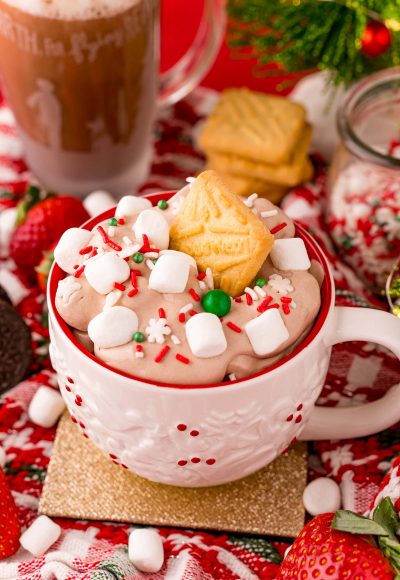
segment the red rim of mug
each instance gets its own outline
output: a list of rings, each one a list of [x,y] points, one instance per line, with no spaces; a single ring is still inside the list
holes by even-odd
[[[315,339],[325,322],[331,306],[333,290],[329,268],[326,257],[318,244],[302,226],[295,222],[296,234],[302,238],[306,246],[310,258],[319,262],[324,272],[324,278],[321,288],[321,307],[316,320],[310,332],[297,348],[288,355],[269,367],[259,372],[238,380],[206,384],[186,385],[156,382],[134,376],[114,368],[106,364],[87,351],[75,338],[70,328],[61,317],[57,310],[55,303],[55,298],[58,282],[66,276],[66,275],[56,263],[51,270],[48,285],[48,291],[52,308],[56,321],[66,336],[80,352],[100,366],[116,374],[148,385],[165,388],[190,389],[198,389],[222,387],[228,387],[269,373],[282,366],[301,352]],[[98,222],[114,217],[115,207],[95,217],[82,224],[83,229],[91,230]],[[162,199],[168,200],[176,191],[161,192],[145,196],[155,205]]]

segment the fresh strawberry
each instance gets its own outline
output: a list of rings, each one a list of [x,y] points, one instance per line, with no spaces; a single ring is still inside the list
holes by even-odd
[[[17,509],[10,491],[7,485],[5,476],[3,471],[0,467],[0,560],[12,556],[19,548],[19,539],[21,532]]]
[[[307,524],[295,541],[280,568],[277,579],[310,580],[317,578],[321,580],[335,579],[364,580],[393,580],[398,577],[400,567],[400,546],[397,536],[400,522],[389,497],[382,500],[375,510],[373,520],[346,510],[339,510],[336,514],[328,513],[317,516]]]
[[[41,261],[37,267],[35,268],[37,279],[38,284],[43,293],[46,294],[47,281],[49,276],[50,270],[54,261],[54,248],[57,244],[53,244],[51,248],[47,251],[43,252],[43,256]]]
[[[73,197],[48,194],[45,198],[38,188],[31,186],[25,199],[18,205],[17,227],[12,236],[10,246],[10,254],[17,265],[31,275],[34,273],[34,269],[41,261],[43,252],[56,243],[66,229],[79,226],[90,217],[79,200]]]

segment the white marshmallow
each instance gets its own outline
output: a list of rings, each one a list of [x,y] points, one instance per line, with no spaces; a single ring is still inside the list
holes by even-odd
[[[227,349],[227,343],[221,322],[215,314],[209,313],[199,313],[189,319],[185,326],[186,336],[189,346],[193,354],[200,358],[211,358],[222,354]]]
[[[22,547],[36,557],[42,556],[59,538],[61,534],[61,527],[54,522],[48,517],[44,515],[40,515],[20,537],[20,543]]]
[[[151,202],[145,198],[132,195],[128,195],[121,198],[118,203],[115,213],[115,218],[122,218],[134,215],[152,207]]]
[[[114,306],[100,313],[91,320],[88,326],[88,333],[89,337],[96,346],[102,348],[110,348],[119,346],[127,343],[132,339],[132,335],[138,330],[138,318],[135,312],[128,308],[121,306]]]
[[[147,209],[140,213],[133,227],[137,240],[141,243],[143,234],[147,235],[152,245],[159,250],[167,249],[169,245],[169,225],[165,217],[160,212],[153,209]]]
[[[83,200],[83,204],[86,210],[92,218],[110,209],[115,206],[116,202],[112,195],[105,191],[98,190],[91,193]]]
[[[270,255],[273,264],[277,269],[286,271],[287,270],[307,270],[310,268],[311,264],[304,242],[301,238],[286,238],[275,240]]]
[[[168,254],[160,256],[151,272],[149,279],[148,287],[161,293],[180,293],[184,291],[189,277],[190,262],[185,256],[173,255]]]
[[[128,279],[130,274],[130,269],[127,262],[112,252],[107,252],[91,262],[87,263],[85,270],[85,275],[88,282],[99,294],[107,294],[113,290],[115,282],[122,283]]]
[[[289,338],[289,333],[277,308],[267,310],[259,316],[245,324],[244,328],[256,355],[264,356],[274,351]]]
[[[16,218],[17,214],[17,207],[3,209],[0,214],[0,257],[7,257],[9,252],[9,246],[11,237],[15,227]]]
[[[3,469],[5,465],[6,461],[6,454],[4,449],[1,445],[0,447],[0,468]]]
[[[156,530],[148,528],[146,529],[136,529],[129,535],[128,552],[129,560],[134,564],[137,569],[143,572],[155,573],[159,572],[163,565],[164,561],[164,551],[162,539]]]
[[[306,487],[303,494],[303,503],[306,510],[313,516],[328,512],[335,512],[341,507],[341,494],[339,485],[332,479],[325,477],[320,477],[309,483]]]
[[[165,250],[161,250],[159,254],[160,256],[165,255],[177,255],[183,257],[188,261],[190,266],[191,266],[197,270],[197,265],[195,260],[193,257],[186,253],[174,250],[167,249]]]
[[[29,295],[30,291],[25,287],[16,275],[9,270],[4,268],[0,270],[0,286],[2,286],[8,295],[11,301],[14,306],[20,303],[25,297]]]
[[[73,274],[75,270],[74,270],[73,266],[83,264],[85,256],[80,255],[79,251],[88,246],[93,234],[87,230],[79,228],[70,228],[63,233],[54,251],[54,259],[60,268],[69,274]]]
[[[65,404],[59,392],[47,386],[40,386],[37,390],[30,403],[28,410],[29,419],[35,424],[45,428],[49,428],[54,426],[65,409]]]

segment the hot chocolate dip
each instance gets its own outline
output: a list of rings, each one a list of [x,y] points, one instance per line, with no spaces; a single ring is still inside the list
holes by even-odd
[[[320,308],[320,267],[309,258],[303,239],[295,236],[295,226],[280,208],[254,194],[245,200],[233,196],[214,172],[206,171],[170,199],[160,201],[154,208],[147,199],[126,196],[120,200],[113,218],[100,222],[90,231],[74,228],[65,232],[55,251],[55,261],[67,275],[59,283],[56,296],[56,308],[63,319],[74,330],[76,338],[99,359],[111,367],[150,381],[174,384],[207,384],[246,377],[270,366],[290,353],[308,335]]]

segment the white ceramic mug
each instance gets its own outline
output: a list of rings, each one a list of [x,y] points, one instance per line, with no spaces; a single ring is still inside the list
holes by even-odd
[[[73,419],[87,436],[115,462],[152,481],[179,486],[200,487],[227,483],[246,476],[263,467],[284,451],[296,439],[344,438],[364,436],[388,427],[400,419],[400,385],[392,388],[378,401],[351,408],[323,408],[315,406],[327,373],[332,345],[341,342],[356,340],[372,341],[388,347],[400,358],[400,320],[389,313],[366,308],[334,307],[334,284],[327,259],[313,238],[297,225],[297,235],[303,238],[311,258],[318,260],[324,269],[325,277],[322,287],[322,305],[313,329],[301,345],[288,356],[270,368],[253,376],[230,383],[189,386],[151,383],[112,369],[87,352],[74,338],[72,333],[55,309],[55,297],[58,281],[65,276],[58,266],[54,266],[49,277],[48,296],[52,363],[57,373],[60,389]],[[98,221],[114,216],[112,210],[88,222],[84,227],[91,230]],[[163,194],[149,196],[154,203],[172,194]]]

